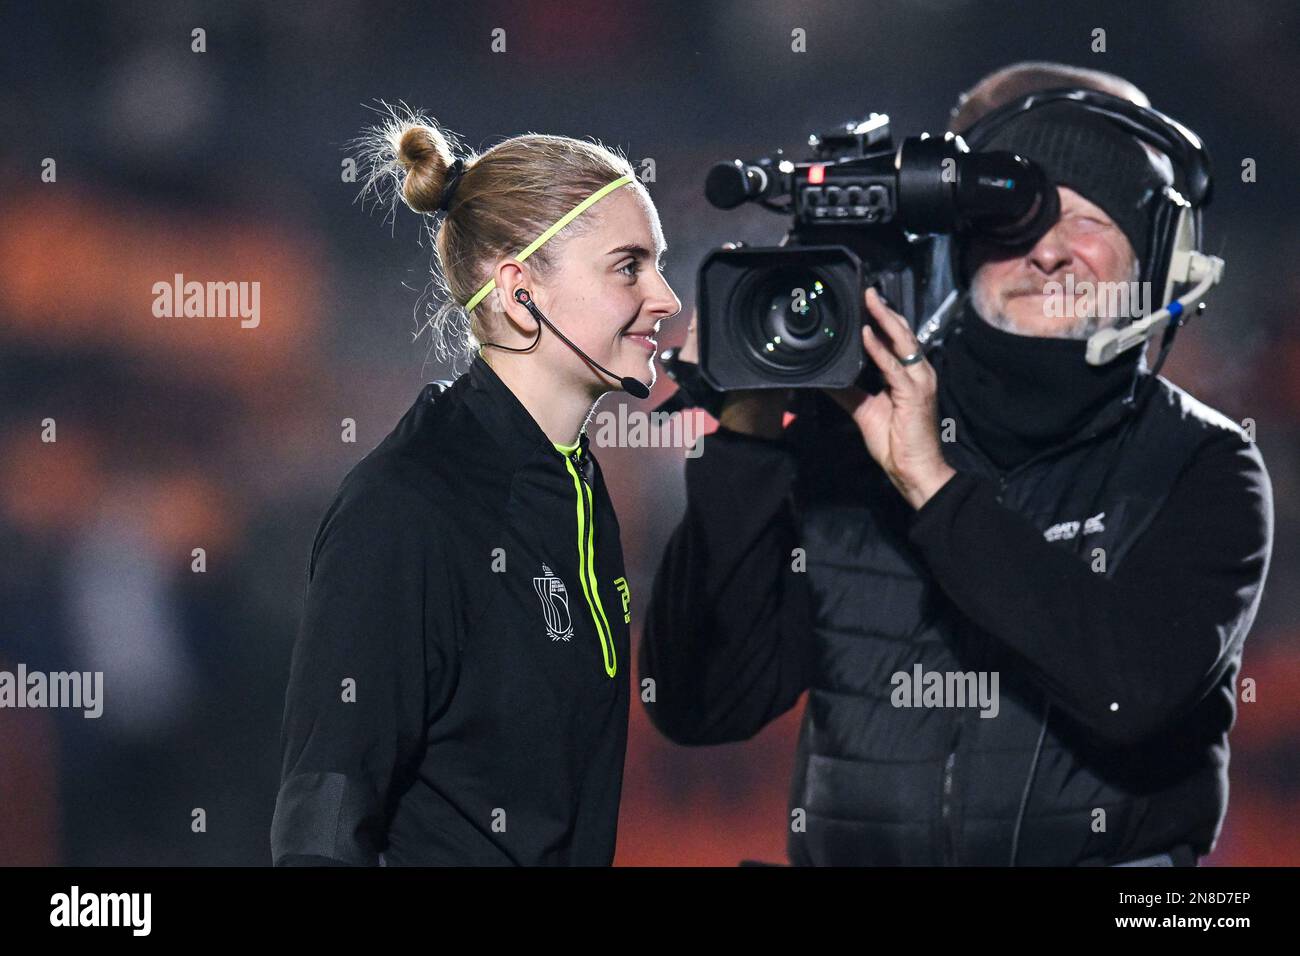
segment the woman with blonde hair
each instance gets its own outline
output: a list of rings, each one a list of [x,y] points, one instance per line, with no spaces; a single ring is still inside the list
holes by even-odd
[[[319,525],[309,564],[305,612],[292,657],[282,733],[283,766],[271,837],[275,865],[608,865],[613,859],[628,721],[630,592],[625,578],[618,524],[585,429],[598,399],[619,387],[644,398],[654,380],[654,333],[682,305],[659,269],[665,247],[656,209],[624,156],[593,142],[534,133],[507,139],[480,155],[457,155],[454,138],[426,118],[408,114],[370,130],[365,139],[372,187],[392,182],[411,210],[440,216],[435,253],[446,302],[434,316],[434,332],[443,351],[469,350],[470,368],[449,384],[428,383],[386,438],[350,470]]]

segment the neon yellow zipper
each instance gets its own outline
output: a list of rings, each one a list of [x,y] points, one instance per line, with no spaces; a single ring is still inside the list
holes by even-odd
[[[594,538],[594,508],[590,487],[582,480],[569,456],[565,454],[565,462],[574,482],[577,505],[576,509],[578,541],[579,570],[583,591],[600,639],[604,665],[607,675],[612,678],[616,675],[617,667],[616,654],[610,629],[601,603],[595,569]]]

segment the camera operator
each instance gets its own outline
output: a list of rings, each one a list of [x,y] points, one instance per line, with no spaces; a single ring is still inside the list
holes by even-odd
[[[1144,145],[1114,125],[1065,103],[1029,110],[999,128],[988,148],[1016,152],[1041,165],[1058,189],[1061,218],[1029,248],[1010,251],[972,241],[957,249],[966,289],[955,317],[926,352],[907,322],[869,289],[862,343],[886,382],[875,395],[853,388],[814,394],[786,428],[782,391],[730,392],[701,455],[686,462],[687,504],[658,569],[640,650],[640,676],[655,683],[647,714],[666,737],[690,746],[748,739],[808,693],[790,788],[789,860],[796,865],[1193,865],[1215,845],[1226,810],[1228,747],[1243,642],[1257,611],[1272,549],[1272,492],[1260,453],[1241,427],[1146,368],[1144,347],[1132,349],[1099,366],[1085,362],[1086,338],[1122,316],[1051,308],[1053,283],[1126,283],[1140,274],[1152,227],[1148,199],[1169,180]],[[954,675],[991,684],[995,700],[953,702]],[[1076,73],[1044,86],[1097,85]],[[997,99],[989,81],[1009,82],[1003,70],[975,89]]]

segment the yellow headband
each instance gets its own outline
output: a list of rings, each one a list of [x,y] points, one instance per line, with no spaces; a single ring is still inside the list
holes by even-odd
[[[566,225],[590,206],[616,188],[634,181],[630,174],[625,174],[587,197],[552,225],[515,257],[522,262]],[[495,278],[486,283],[469,301],[465,306],[466,312],[472,311],[479,303],[495,286]]]

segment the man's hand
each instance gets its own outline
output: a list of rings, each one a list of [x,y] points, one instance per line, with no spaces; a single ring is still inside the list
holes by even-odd
[[[917,510],[956,473],[943,458],[937,427],[937,379],[933,368],[923,356],[913,364],[903,365],[898,358],[921,354],[921,347],[905,318],[886,306],[873,287],[865,295],[866,306],[890,340],[882,341],[866,323],[861,330],[865,349],[884,377],[885,389],[871,396],[856,386],[824,390],[854,418],[866,442],[867,449],[905,499]]]

